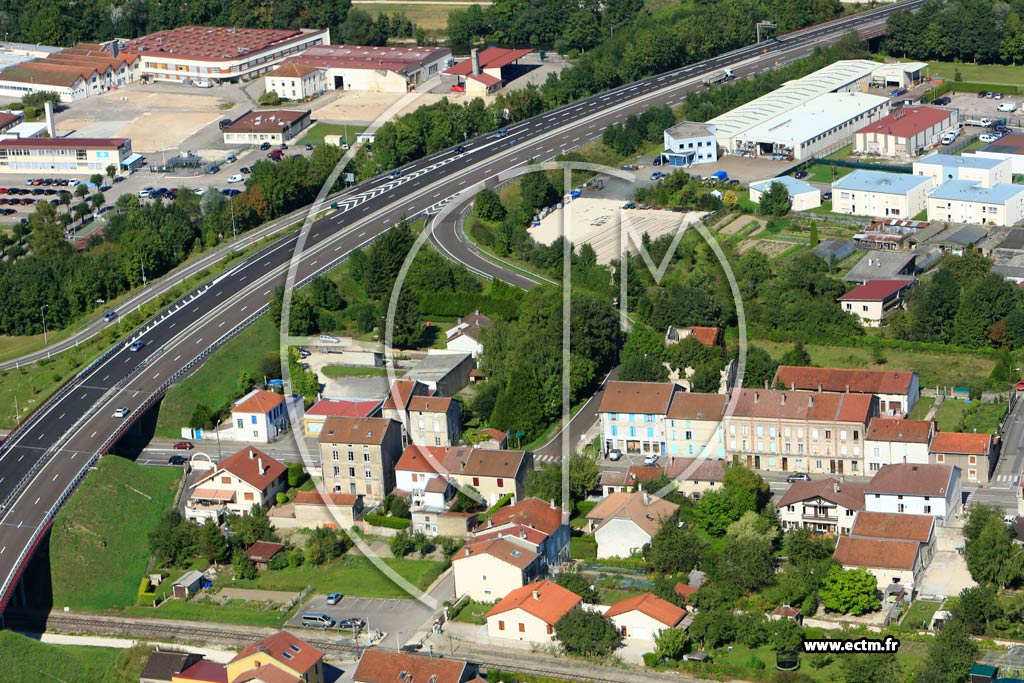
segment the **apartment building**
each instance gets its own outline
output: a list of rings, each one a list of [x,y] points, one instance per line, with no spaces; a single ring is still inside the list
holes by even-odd
[[[632,455],[662,454],[666,452],[665,420],[672,402],[679,390],[675,384],[667,383],[609,381],[606,386],[599,409],[602,426],[602,447],[605,454],[613,450]]]
[[[675,392],[666,416],[667,453],[671,458],[682,457],[701,457],[717,459],[725,458],[725,445],[721,427],[722,417],[728,402],[728,396],[723,394],[707,394],[683,392]]]
[[[961,472],[959,468],[947,465],[931,464],[908,464],[884,465],[867,485],[865,492],[865,509],[872,512],[896,513],[933,516],[941,524],[960,515],[962,504]]]
[[[823,368],[803,366],[779,366],[772,385],[781,385],[790,389],[831,393],[860,393],[873,395],[878,400],[878,411],[881,416],[904,416],[912,410],[920,395],[920,383],[917,373],[901,371],[882,371],[855,369]]]
[[[461,438],[460,403],[452,398],[436,396],[412,396],[407,405],[408,422],[406,427],[409,439],[412,444],[423,446],[456,446]]]
[[[326,421],[318,438],[325,489],[331,492],[363,495],[368,508],[383,501],[384,496],[395,487],[395,464],[402,452],[401,428],[396,421],[380,418],[329,417]]]
[[[850,533],[855,521],[856,514],[864,508],[865,485],[859,484],[847,484],[831,478],[821,480],[794,482],[776,504],[781,525],[784,530],[806,528],[818,533],[837,535],[846,535]]]
[[[886,465],[909,463],[914,464],[929,464],[929,447],[934,431],[934,423],[930,420],[907,420],[900,418],[877,417],[871,420],[865,441],[865,472],[872,475]]]
[[[724,417],[727,451],[750,468],[781,471],[858,475],[862,473],[863,441],[867,426],[875,410],[876,400],[869,394],[832,394],[821,392],[741,389],[736,399],[734,413]]]

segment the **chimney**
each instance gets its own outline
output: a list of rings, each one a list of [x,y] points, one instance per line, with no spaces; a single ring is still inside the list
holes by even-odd
[[[526,539],[527,537],[527,535],[525,531],[522,531],[520,535],[520,536],[522,539]]]
[[[755,391],[753,396],[755,405],[759,403],[759,392]]]
[[[820,394],[823,390],[823,386],[822,383],[819,382],[818,385],[818,391]]]
[[[813,408],[814,404],[814,398],[811,394],[808,398],[808,406]]]
[[[467,547],[465,549],[465,556],[469,557],[471,554],[471,548]]]
[[[250,448],[249,453],[249,459],[251,460],[255,459],[255,455],[253,449]]]
[[[534,589],[532,593],[533,599],[539,601],[540,599],[539,591],[535,589]]]
[[[840,489],[840,485],[838,481],[836,481],[833,486],[833,490],[835,494],[836,494],[840,493],[841,487]]]
[[[643,504],[645,505],[649,505],[650,503],[650,496],[648,492],[644,492],[643,495]]]
[[[481,73],[479,58],[479,50],[475,47],[471,52],[472,74],[477,75]]]
[[[46,131],[50,138],[56,138],[57,136],[55,126],[53,105],[52,101],[46,101],[44,104],[46,127]]]
[[[846,387],[846,393],[849,393],[850,391],[850,386],[847,382]]]
[[[557,509],[554,499],[550,499],[550,501],[549,502],[552,509]]]
[[[266,474],[265,473],[265,469],[262,462],[262,458],[260,457],[257,462],[258,466],[258,471],[260,475]]]
[[[795,381],[791,381],[791,391],[795,391],[796,390],[795,385]]]
[[[781,395],[781,405],[783,405],[784,407],[786,400],[786,395],[787,394],[783,393]]]
[[[494,527],[493,526],[493,518],[488,517],[488,528]]]

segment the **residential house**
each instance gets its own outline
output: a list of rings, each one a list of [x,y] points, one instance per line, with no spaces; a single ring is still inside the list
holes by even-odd
[[[707,492],[721,489],[724,481],[725,461],[717,459],[701,459],[679,458],[671,461],[666,467],[666,476],[676,482],[677,491],[697,501]]]
[[[185,508],[185,518],[201,521],[209,517],[220,523],[225,514],[236,514],[247,515],[256,504],[269,509],[276,501],[276,495],[287,487],[287,468],[282,463],[253,447],[247,447],[223,460],[208,474],[202,477],[192,486]]]
[[[298,491],[292,501],[294,518],[299,528],[313,528],[320,527],[348,529],[361,520],[364,507],[363,496],[358,494],[324,492],[314,491]]]
[[[602,470],[600,476],[600,484],[602,492],[602,497],[606,497],[615,492],[625,492],[633,488],[627,484],[627,472],[619,470]]]
[[[246,440],[256,443],[269,443],[288,430],[288,416],[284,395],[260,389],[254,389],[233,404],[231,408],[232,420],[236,438],[240,440]]]
[[[598,411],[601,419],[602,431],[602,450],[606,454],[613,450],[632,455],[662,454],[666,451],[665,428],[665,419],[674,396],[678,393],[678,387],[670,383],[608,381]]]
[[[990,188],[1000,184],[1012,182],[1012,165],[1010,159],[997,159],[970,154],[956,155],[934,153],[914,161],[913,166],[913,174],[920,176],[929,176],[932,181],[932,187],[936,188],[951,180],[956,180],[976,183],[985,188]]]
[[[512,639],[540,645],[550,645],[555,639],[554,626],[563,616],[581,602],[581,597],[549,580],[542,580],[511,591],[485,614],[488,636],[493,639]]]
[[[883,591],[892,584],[911,589],[917,584],[921,574],[927,566],[934,551],[934,517],[915,515],[875,513],[861,511],[850,536],[840,537],[834,554],[835,559],[840,562],[844,569],[864,568],[877,578],[879,591]]]
[[[281,631],[246,646],[232,659],[226,665],[228,680],[232,683],[241,683],[245,681],[264,681],[274,683],[286,681],[298,683],[324,683],[323,660],[325,654],[287,631]]]
[[[269,564],[277,554],[284,550],[284,544],[262,541],[257,541],[250,546],[246,551],[246,556],[255,566],[257,570],[263,571],[268,569]]]
[[[416,395],[408,401],[406,431],[412,444],[427,446],[453,446],[458,444],[461,437],[460,404],[457,400],[445,397]]]
[[[443,447],[426,446],[410,444],[405,449],[394,467],[396,491],[408,495],[410,506],[415,508],[424,506],[434,508],[444,508],[455,493],[454,487],[450,485],[444,466],[447,449]]]
[[[147,662],[140,675],[139,683],[171,683],[174,676],[181,673],[196,663],[203,660],[203,654],[184,652],[170,652],[157,649],[149,655]]]
[[[510,495],[513,503],[521,499],[524,495],[526,479],[533,468],[533,453],[529,451],[491,450],[467,447],[449,448],[444,463],[445,468],[459,486],[472,486],[481,496],[488,507],[493,506],[502,496]]]
[[[907,463],[918,464],[927,464],[929,460],[929,447],[935,427],[932,420],[908,420],[900,418],[879,417],[871,419],[865,440],[865,472],[871,476],[886,465]]]
[[[446,330],[446,349],[450,351],[469,352],[474,359],[479,357],[483,350],[482,339],[482,330],[490,327],[494,324],[491,319],[477,310],[468,316],[460,317],[455,325]]]
[[[934,555],[936,545],[935,518],[928,515],[921,515],[873,512],[862,509],[857,515],[850,535],[861,538],[888,539],[904,541],[913,541],[921,544],[921,560],[926,567]]]
[[[426,383],[414,380],[404,379],[394,381],[391,386],[381,406],[381,413],[382,417],[398,421],[404,425],[408,423],[408,411],[409,403],[414,396],[431,396],[435,394]]]
[[[767,192],[773,184],[778,183],[784,186],[790,198],[790,207],[793,212],[810,210],[821,206],[821,192],[818,188],[805,181],[789,176],[780,176],[751,183],[749,187],[750,201],[759,205],[762,195]]]
[[[305,436],[316,436],[320,433],[328,417],[378,417],[382,401],[378,399],[350,399],[322,398],[311,406],[303,415],[303,428]]]
[[[958,518],[962,508],[961,472],[958,467],[938,464],[907,464],[884,465],[874,476],[865,488],[865,509],[874,512],[902,513],[934,516],[941,525],[948,519]]]
[[[931,179],[927,177],[870,170],[859,169],[832,182],[833,204],[833,212],[841,214],[912,218],[926,209],[928,191],[932,188]]]
[[[858,261],[842,279],[848,282],[864,283],[873,280],[891,280],[904,278],[911,279],[919,272],[919,267],[917,262],[919,257],[917,253],[897,251],[876,251],[870,252]]]
[[[904,293],[914,284],[914,280],[872,280],[844,294],[837,299],[844,311],[858,317],[863,325],[870,327],[879,327],[885,318],[895,311],[904,308]]]
[[[594,534],[598,545],[597,558],[616,557],[626,558],[640,552],[645,544],[649,543],[664,521],[672,517],[678,509],[678,505],[644,492],[614,493],[598,503],[586,516],[588,523],[588,530]]]
[[[629,490],[632,491],[640,490],[641,485],[647,482],[655,481],[665,476],[665,471],[663,467],[655,465],[631,465],[627,471],[625,480]]]
[[[500,508],[491,515],[483,527],[477,530],[476,537],[484,538],[499,534],[520,536],[525,538],[529,532],[536,532],[543,535],[537,544],[537,550],[548,565],[560,565],[570,560],[569,544],[571,535],[568,520],[559,506],[535,497],[530,497],[511,505]]]
[[[389,651],[378,648],[364,648],[352,676],[353,683],[466,683],[478,678],[478,667],[474,664],[446,657],[439,657],[413,653]]]
[[[863,438],[867,425],[875,410],[875,398],[868,394],[841,394],[795,391],[741,389],[734,399],[734,411],[724,418],[728,450],[736,458],[745,458],[748,468],[767,470],[859,475],[861,471]]]
[[[1020,223],[1024,218],[1024,187],[1018,184],[1008,183],[1001,183],[988,187],[975,181],[949,180],[933,190],[929,195],[927,200],[928,220],[935,221],[1011,226]]]
[[[781,525],[784,530],[806,528],[816,532],[834,535],[848,535],[853,527],[857,512],[864,509],[865,486],[861,484],[843,483],[835,479],[828,478],[819,480],[793,482],[776,504]]]
[[[681,457],[725,458],[725,443],[721,427],[722,419],[729,397],[724,394],[708,394],[684,392],[675,392],[666,415],[666,435],[667,453],[671,459]]]
[[[515,535],[505,537],[493,536],[468,541],[452,560],[456,596],[468,595],[471,599],[482,602],[492,602],[508,594],[513,590],[534,582],[547,574],[547,566],[541,555]]]
[[[385,495],[395,487],[394,465],[402,451],[401,427],[398,422],[384,418],[329,417],[318,438],[324,485],[329,492],[362,495],[366,503],[372,506],[382,502]]]
[[[422,506],[410,510],[412,532],[422,532],[430,537],[443,536],[462,539],[469,538],[477,525],[477,513],[455,512],[442,507]],[[429,482],[428,486],[441,481],[440,479]]]
[[[900,371],[824,368],[797,366],[781,366],[777,369],[772,386],[788,387],[792,390],[814,391],[830,393],[859,393],[874,395],[878,402],[878,413],[883,416],[902,416],[910,412],[920,396],[920,385],[917,373]]]
[[[210,661],[203,660],[193,664],[182,672],[173,676],[172,683],[229,683],[225,665]]]
[[[326,70],[293,61],[286,61],[273,71],[265,75],[264,79],[266,92],[275,92],[279,97],[294,101],[310,99],[327,91]]]
[[[678,327],[670,325],[667,329],[665,339],[665,345],[675,344],[692,337],[704,345],[710,347],[717,346],[725,349],[724,336],[724,331],[720,327],[699,326]]]
[[[929,447],[929,462],[940,465],[951,465],[959,468],[967,481],[987,484],[996,465],[997,455],[993,447],[993,438],[991,434],[980,433],[935,432]]]
[[[786,604],[778,606],[768,617],[771,621],[780,621],[784,619],[800,622],[802,622],[801,610]]]
[[[477,440],[473,445],[479,448],[500,450],[508,448],[508,433],[498,429],[489,427],[489,428],[480,429],[477,433]]]
[[[687,614],[685,610],[651,593],[643,593],[637,596],[621,600],[610,606],[604,615],[613,622],[626,643],[638,641],[647,641],[653,643],[663,629],[680,627]]]

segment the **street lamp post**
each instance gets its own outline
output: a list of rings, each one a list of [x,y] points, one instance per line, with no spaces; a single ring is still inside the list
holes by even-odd
[[[47,337],[47,332],[45,318],[45,311],[48,307],[48,303],[41,306],[41,312],[42,324],[44,335],[44,344],[48,344]]]
[[[229,198],[229,202],[231,210],[232,230],[233,235],[233,239],[237,237],[236,230],[235,214],[233,206],[234,196]]]
[[[215,433],[217,441],[218,459],[218,463],[221,458],[221,448],[219,436],[219,424],[223,421],[219,420],[215,424]]]

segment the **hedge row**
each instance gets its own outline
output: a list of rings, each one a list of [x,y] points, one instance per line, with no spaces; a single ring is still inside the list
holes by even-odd
[[[368,524],[387,528],[398,529],[408,529],[411,524],[411,520],[403,518],[390,517],[374,513],[364,514],[364,521]]]
[[[149,578],[145,576],[141,578],[137,593],[137,605],[148,606],[152,605],[156,598],[156,594],[155,587],[151,585]]]

